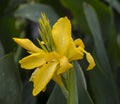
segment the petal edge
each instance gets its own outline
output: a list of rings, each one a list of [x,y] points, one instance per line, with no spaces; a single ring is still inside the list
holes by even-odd
[[[23,39],[17,38],[13,38],[14,41],[19,45],[25,49],[31,52],[39,52],[44,51],[42,50],[33,44],[33,42],[28,39]]]

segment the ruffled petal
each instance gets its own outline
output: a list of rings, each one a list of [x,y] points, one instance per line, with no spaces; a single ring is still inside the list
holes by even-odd
[[[79,38],[75,40],[74,39],[74,43],[77,48],[80,47],[84,49],[85,47],[83,41]]]
[[[31,76],[30,80],[33,81],[34,85],[33,94],[35,96],[43,90],[44,90],[44,89],[49,82],[52,78],[57,69],[58,62],[57,64],[57,62],[52,62],[44,65],[42,65],[44,66],[39,69],[36,70],[38,71],[33,72],[32,76]]]
[[[60,67],[57,71],[57,73],[58,75],[67,71],[74,66],[70,63],[69,63],[68,59],[64,56],[60,59]]]
[[[56,74],[56,72],[53,77],[53,79],[59,86],[63,86],[63,84],[61,76]]]
[[[56,72],[53,77],[53,79],[60,87],[66,98],[67,96],[68,98],[68,92],[64,84],[60,75],[56,75],[58,74]]]
[[[86,52],[86,58],[89,63],[89,65],[87,69],[88,70],[94,69],[92,68],[96,65],[95,64],[94,60],[90,53]]]
[[[75,42],[71,39],[73,38],[71,38],[70,46],[68,56],[69,61],[78,60],[83,59],[84,53],[84,49],[80,47],[80,46],[76,46],[76,44],[79,45],[78,44],[78,42],[75,43],[77,44],[73,43]],[[82,46],[83,48],[83,45]]]
[[[28,69],[32,69],[38,67],[39,67],[44,64],[46,63],[45,56],[46,58],[46,54],[44,53],[34,53],[36,54],[32,54],[26,57],[25,57],[18,62],[20,63],[22,68]]]
[[[63,17],[65,18],[60,18],[54,25],[52,29],[52,34],[55,46],[57,52],[63,55],[66,55],[68,53],[68,49],[70,44],[71,30],[71,24],[67,17]]]
[[[59,61],[60,57],[58,53],[54,52],[50,52],[46,54],[46,60],[47,62],[54,61]]]
[[[25,39],[13,38],[14,41],[22,47],[30,52],[40,52],[44,50],[42,50],[34,45],[35,44],[31,43],[33,42],[28,39]]]

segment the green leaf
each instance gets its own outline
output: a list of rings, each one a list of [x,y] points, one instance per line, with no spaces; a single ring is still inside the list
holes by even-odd
[[[66,104],[66,100],[59,86],[56,84],[47,102],[47,104]]]
[[[0,57],[1,57],[5,54],[2,43],[1,42],[0,40]]]
[[[76,61],[75,64],[75,70],[70,70],[72,71],[70,73],[76,75],[73,77],[73,75],[72,76],[71,80],[68,82],[70,85],[72,89],[70,90],[76,90],[72,92],[74,92],[79,95],[78,96],[78,98],[80,99],[75,98],[75,99],[72,98],[77,97],[77,95],[75,95],[71,93],[70,101],[71,100],[73,101],[69,102],[71,104],[75,104],[79,103],[77,104],[94,104],[91,98],[87,89],[86,81],[84,75],[84,74],[80,66]],[[47,104],[66,104],[66,100],[61,90],[57,84],[52,92],[51,96],[49,97],[48,102]],[[74,84],[77,84],[76,88],[74,88],[75,85]],[[75,83],[73,83],[72,79],[73,80],[75,80]],[[75,103],[76,101],[73,100],[77,100],[78,100],[77,103],[76,103]],[[71,102],[74,101],[74,103],[73,103]],[[72,72],[74,71],[74,73]],[[74,78],[75,76],[75,79]]]
[[[53,9],[49,6],[42,4],[25,4],[21,5],[16,11],[15,14],[16,17],[20,17],[28,19],[37,23],[38,23],[38,19],[40,18],[41,14],[41,12],[46,14],[47,18],[50,20],[51,26],[58,18],[58,16]]]
[[[87,21],[93,35],[94,41],[95,41],[95,45],[96,57],[97,57],[96,62],[96,68],[93,70],[89,72],[89,78],[92,91],[93,95],[95,99],[95,103],[98,104],[119,104],[119,102],[117,90],[116,84],[112,74],[111,67],[109,63],[109,62],[105,48],[103,42],[101,31],[100,25],[95,11],[93,7],[90,5],[85,3],[83,6],[84,6],[84,9]]]
[[[120,34],[118,34],[117,39],[117,43],[119,46],[120,49]]]
[[[89,27],[93,35],[93,36],[95,43],[95,47],[96,51],[95,49],[97,56],[97,57],[99,61],[99,62],[103,69],[106,73],[107,74],[111,76],[112,72],[110,71],[112,70],[108,59],[106,51],[102,37],[100,26],[96,13],[94,9],[95,8],[91,8],[93,7],[89,5],[85,3],[84,3],[83,7],[84,5],[84,10],[86,18],[88,22]]]
[[[120,3],[118,1],[114,1],[112,5],[115,10],[120,14]]]
[[[89,87],[91,91],[92,95],[92,96],[94,99],[95,104],[120,104],[119,99],[117,88],[115,84],[115,82],[113,82],[113,79],[108,77],[109,76],[105,74],[99,66],[98,68],[98,64],[93,70],[89,71],[88,71],[87,75],[88,73],[89,83]]]
[[[14,59],[13,54],[9,54],[5,56],[1,58],[0,59],[0,85],[1,83],[0,88],[0,103],[3,104],[21,104],[21,100],[22,88],[21,82],[18,70],[17,71],[16,65],[14,61]]]
[[[99,19],[101,19],[101,26],[103,30],[105,26],[107,29],[107,25],[108,27],[110,23],[109,24],[110,16],[108,15],[110,10],[108,9],[106,5],[104,5],[101,1],[97,0],[60,0],[62,4],[72,12],[73,16],[77,22],[77,26],[78,25],[80,30],[84,33],[91,34],[89,27],[87,23],[87,21],[85,17],[83,5],[84,2],[86,2],[92,5],[95,9],[98,15]]]
[[[79,62],[75,62],[76,76],[77,83],[78,87],[77,85],[78,91],[78,96],[79,100],[78,98],[79,102],[78,104],[94,104],[94,103],[88,91],[85,77],[81,67],[78,63]]]
[[[8,16],[7,18],[7,16],[3,18],[0,18],[0,25],[1,23],[0,28],[0,40],[2,43],[5,53],[8,53],[12,51],[14,46],[15,46],[15,44],[12,39],[14,37],[18,37],[19,35],[19,31],[16,29],[15,24],[16,21],[14,17],[10,17]]]
[[[33,90],[33,83],[31,83],[29,82],[29,78],[26,78],[26,80],[25,79],[23,84],[24,86],[23,86],[22,104],[36,104],[36,101],[37,101],[37,96],[34,96],[32,95],[32,90]],[[25,74],[27,76],[26,74]],[[27,73],[28,74],[28,73]],[[29,76],[29,75],[28,76]]]
[[[76,21],[78,26],[79,26],[79,28],[82,32],[86,34],[87,32],[87,34],[91,34],[89,27],[87,23],[87,21],[85,17],[83,5],[84,2],[86,2],[90,4],[94,7],[97,12],[99,16],[99,18],[103,19],[104,17],[104,22],[101,22],[101,25],[104,27],[108,27],[105,25],[109,25],[105,23],[108,22],[109,18],[109,16],[106,17],[106,15],[107,15],[109,10],[107,9],[105,5],[98,0],[60,0],[63,5],[69,9],[70,9],[73,14],[73,18],[74,17]],[[105,14],[106,12],[107,14]]]
[[[75,71],[76,70],[72,69],[71,70],[70,69],[68,73],[65,73],[69,75],[69,76],[66,80],[68,92],[69,92],[68,96],[65,100],[65,98],[60,88],[56,85],[48,101],[48,104],[67,104],[65,103],[70,104],[78,104],[78,94],[77,89],[76,76]]]
[[[54,2],[51,0],[38,0],[40,4],[41,3],[48,5],[53,7],[51,8],[55,8],[53,9],[61,16],[66,15],[65,7],[64,9],[63,6],[61,4],[60,0],[54,0]]]
[[[64,6],[69,9],[72,13],[75,19],[76,23],[76,25],[78,25],[80,30],[85,33],[90,33],[90,31],[88,27],[87,22],[85,19],[85,16],[83,11],[82,4],[84,0],[60,0],[63,5]]]
[[[5,16],[11,13],[21,2],[21,0],[0,0],[0,13],[3,15],[0,15],[1,17],[4,16]]]
[[[102,25],[103,24],[101,27],[103,31],[102,30],[103,36],[106,36],[106,43],[108,44],[106,44],[108,52],[108,54],[111,60],[111,63],[114,63],[115,67],[119,65],[120,65],[120,56],[119,52],[120,54],[120,49],[117,43],[116,39],[117,37],[116,38],[116,33],[119,32],[120,29],[119,28],[120,21],[119,20],[119,15],[118,16],[117,11],[119,13],[120,13],[120,3],[116,0],[106,0],[109,4],[110,6],[114,8],[117,12],[113,12],[115,11],[112,11],[112,8],[108,8],[109,10],[106,14],[106,18],[104,21],[104,17],[103,19],[99,19],[101,23],[103,21]],[[108,24],[105,28],[104,25],[104,24]],[[103,22],[106,21],[108,22],[105,23]]]
[[[113,13],[111,8],[108,8],[110,7],[104,4],[104,3],[99,0],[60,0],[63,5],[71,11],[76,22],[75,26],[81,31],[83,32],[81,33],[88,34],[92,34],[88,25],[87,20],[86,21],[83,5],[84,1],[85,2],[91,5],[92,5],[95,10],[98,17],[98,19],[100,22],[101,32],[105,42],[106,42],[107,46],[107,50],[109,54],[110,58],[112,62],[110,62],[116,64],[116,67],[120,62],[120,50],[117,45],[116,41],[116,37],[114,24]],[[111,1],[117,1],[115,0],[109,0],[109,1],[113,2]],[[96,28],[95,26],[94,28]]]
[[[120,3],[116,0],[105,0],[117,11],[120,15]]]

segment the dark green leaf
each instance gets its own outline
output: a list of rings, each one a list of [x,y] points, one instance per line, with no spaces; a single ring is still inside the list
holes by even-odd
[[[115,8],[115,9],[120,15],[120,3],[117,1],[113,2],[113,6],[112,4],[113,8]]]
[[[21,82],[18,70],[17,70],[14,60],[13,54],[9,54],[1,58],[0,59],[0,85],[1,83],[0,88],[0,103],[3,104],[21,104],[21,100],[22,88]]]
[[[99,60],[100,64],[106,73],[107,74],[111,76],[112,72],[111,74],[111,68],[107,55],[106,50],[104,46],[104,43],[102,37],[100,25],[95,11],[92,7],[93,6],[87,5],[89,4],[84,3],[84,10],[86,18],[88,22],[89,27],[93,35],[94,40],[95,42],[95,46],[97,57]]]
[[[66,15],[66,10],[65,9],[61,4],[60,0],[54,0],[54,2],[51,0],[38,0],[39,2],[47,5],[52,6],[52,9],[53,7],[55,11],[60,15]]]
[[[120,34],[118,34],[117,38],[117,42],[119,46],[120,49]]]
[[[22,0],[0,0],[0,13],[3,15],[0,15],[1,16],[5,16],[9,14],[11,13],[9,12],[11,12],[20,4]]]
[[[72,12],[77,24],[78,25],[80,30],[85,33],[90,33],[90,31],[88,27],[87,22],[85,19],[85,16],[83,11],[82,4],[84,0],[60,0],[62,4],[66,7]]]
[[[93,35],[93,36],[95,43],[95,47],[98,60],[96,60],[96,64],[97,64],[95,69],[94,70],[89,72],[90,78],[89,76],[90,82],[90,83],[94,98],[95,98],[95,103],[100,104],[119,104],[118,93],[117,94],[117,89],[114,78],[113,77],[110,64],[109,63],[109,62],[106,52],[103,42],[103,39],[102,38],[100,25],[95,11],[93,7],[90,5],[85,3],[84,5],[84,9],[87,21],[88,21],[89,28],[90,28]],[[98,66],[99,64],[99,68]],[[98,62],[100,63],[97,63]]]
[[[120,3],[116,0],[105,0],[117,11],[120,15]]]
[[[116,42],[116,37],[114,25],[114,21],[113,16],[112,9],[110,8],[102,2],[99,0],[60,0],[63,5],[69,9],[72,13],[74,18],[77,23],[77,25],[78,29],[82,31],[82,33],[88,34],[92,34],[88,25],[87,21],[85,17],[84,9],[83,8],[83,4],[84,2],[88,3],[93,6],[93,7],[95,10],[98,17],[98,19],[100,22],[101,32],[105,42],[106,39],[107,49],[107,50],[109,54],[110,58],[112,62],[112,63],[117,64],[119,64],[120,62],[120,50],[117,45]],[[110,0],[108,0],[112,2],[117,0]],[[116,4],[119,5],[119,4],[120,3]],[[95,26],[94,28],[96,28]]]
[[[119,101],[117,88],[114,81],[113,82],[112,76],[110,79],[107,75],[107,74],[104,73],[100,67],[96,66],[93,70],[88,72],[89,78],[89,82],[90,86],[89,87],[92,93],[92,96],[94,99],[95,104],[120,104]]]
[[[1,41],[3,46],[6,53],[8,53],[12,51],[14,46],[15,46],[15,44],[12,39],[14,37],[18,37],[20,32],[16,29],[15,24],[16,21],[15,18],[11,17],[3,17],[5,18],[0,18],[0,25],[1,23],[0,28],[0,41]]]
[[[80,30],[86,34],[86,33],[89,34],[91,33],[89,27],[85,18],[84,10],[83,7],[83,3],[86,2],[90,4],[94,7],[96,11],[99,16],[98,16],[101,20],[101,25],[103,30],[105,26],[107,29],[107,27],[109,23],[108,21],[110,20],[110,16],[108,15],[110,10],[105,6],[107,5],[105,5],[101,2],[98,0],[61,0],[61,3],[66,7],[72,11],[70,12],[72,12],[75,19],[76,20]]]
[[[1,57],[5,54],[2,43],[1,42],[0,40],[0,57]]]
[[[56,84],[48,100],[47,104],[66,104],[66,100],[59,86]]]
[[[83,3],[86,2],[90,4],[94,7],[97,12],[99,16],[99,18],[103,19],[104,17],[104,25],[102,21],[101,24],[103,27],[106,27],[106,25],[109,25],[105,23],[108,22],[109,19],[110,18],[105,16],[108,14],[108,10],[109,11],[106,7],[106,6],[99,1],[97,0],[61,0],[61,3],[66,7],[71,10],[76,21],[77,21],[77,25],[78,25],[80,30],[84,33],[87,34],[85,33],[89,34],[91,33],[86,20],[85,17],[83,6]],[[106,12],[107,14],[105,14]]]
[[[15,16],[18,17],[26,18],[35,22],[38,23],[38,19],[40,18],[41,13],[45,13],[47,17],[50,21],[51,25],[52,24],[58,19],[58,16],[53,9],[49,6],[42,4],[25,4],[21,5],[17,10],[16,9]]]
[[[78,104],[94,104],[90,96],[88,91],[87,90],[86,82],[83,71],[82,70],[78,63],[76,61],[75,66],[75,68],[76,70],[74,74],[76,75],[77,86],[78,92],[78,96],[79,100],[78,98]],[[61,88],[60,90],[59,86],[56,85],[48,101],[48,104],[66,104],[66,101],[64,95],[62,93]],[[75,82],[74,84],[72,80],[70,83],[72,85],[73,84],[74,86]]]
[[[77,85],[78,91],[79,104],[94,104],[88,91],[85,77],[81,67],[80,66],[77,62],[75,62],[76,76],[78,87]]]
[[[33,83],[30,83],[28,78],[24,81],[23,86],[24,84],[23,89],[22,102],[22,104],[36,104],[37,100],[37,97],[33,96],[32,93],[33,87]],[[27,76],[27,75],[26,74],[26,76]]]

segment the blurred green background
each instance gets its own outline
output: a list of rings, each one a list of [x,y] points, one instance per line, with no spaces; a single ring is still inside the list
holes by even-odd
[[[75,63],[76,69],[76,74],[78,93],[78,104],[120,104],[120,0],[0,0],[0,104],[66,104],[66,101],[59,87],[52,81],[49,84],[46,91],[44,93],[40,93],[38,96],[34,97],[32,95],[33,84],[29,80],[32,71],[28,71],[21,69],[17,61],[26,55],[25,50],[15,44],[12,39],[13,37],[28,38],[32,40],[36,45],[36,37],[39,37],[38,30],[38,18],[40,18],[41,12],[45,12],[46,15],[50,21],[51,27],[59,17],[66,16],[71,20],[72,26],[72,33],[74,39],[78,38],[82,38],[85,44],[87,51],[91,52],[94,58],[96,63],[96,67],[90,71],[86,71],[87,64],[86,60],[80,61]]]

